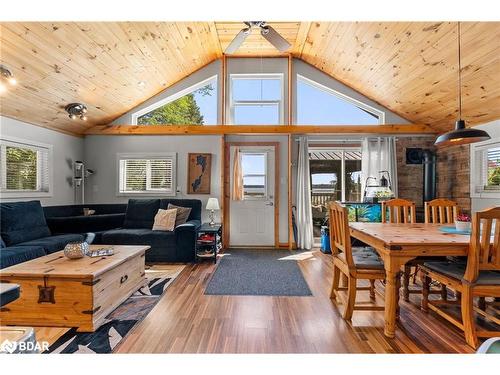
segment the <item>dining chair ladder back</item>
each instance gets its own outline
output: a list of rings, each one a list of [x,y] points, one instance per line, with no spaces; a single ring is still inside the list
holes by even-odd
[[[447,199],[442,198],[438,198],[424,203],[425,219],[425,223],[444,224],[453,224],[457,218],[458,212],[458,204],[454,201]]]
[[[332,300],[342,302],[345,306],[343,314],[343,318],[347,320],[351,319],[354,310],[367,310],[382,311],[384,307],[375,305],[371,306],[366,304],[360,305],[355,304],[357,291],[369,291],[370,299],[375,300],[375,280],[385,280],[385,272],[382,262],[373,248],[353,248],[351,245],[350,231],[348,219],[348,212],[346,207],[337,202],[329,202],[329,208],[330,243],[332,251],[333,263],[333,281],[330,296]],[[368,286],[358,286],[357,281],[361,279],[368,280],[370,285]],[[347,278],[347,287],[339,285],[341,275]],[[347,291],[347,298],[345,298],[339,291]]]
[[[391,223],[416,223],[416,214],[415,203],[411,201],[397,198],[381,202],[381,206],[382,222],[384,223],[388,222]],[[389,218],[387,222],[387,212],[387,210]]]
[[[479,302],[486,297],[500,298],[500,207],[495,207],[472,214],[472,229],[466,265],[450,262],[446,263],[438,262],[425,263],[422,269],[424,275],[422,307],[424,311],[431,309],[464,331],[465,339],[470,346],[477,348],[478,344],[478,337],[491,337],[500,336],[500,329],[493,330],[492,326],[500,327],[500,320],[495,310],[488,312],[486,304],[474,305],[474,298],[479,297]],[[450,303],[450,301],[432,301],[427,298],[431,279],[448,285],[453,289],[461,293],[461,298],[458,302],[461,308],[461,321],[455,317],[451,313],[440,308],[443,304]],[[475,312],[493,323],[487,329],[476,327]]]

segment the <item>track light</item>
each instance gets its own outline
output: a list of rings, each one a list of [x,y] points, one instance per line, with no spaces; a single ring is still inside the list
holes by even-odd
[[[83,121],[87,121],[87,116],[84,114],[87,113],[87,108],[84,104],[80,103],[69,103],[65,108],[66,111],[71,119],[74,120],[78,117],[79,118]]]
[[[83,162],[81,161],[75,161],[74,164],[76,170],[80,170],[82,168],[83,164]]]
[[[15,86],[17,83],[17,81],[14,76],[10,69],[3,65],[0,65],[0,75],[3,81],[4,81],[8,82],[11,86]],[[0,93],[7,91],[7,87],[4,83],[0,82]]]

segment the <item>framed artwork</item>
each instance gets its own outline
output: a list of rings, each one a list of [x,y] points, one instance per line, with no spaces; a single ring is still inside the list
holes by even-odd
[[[188,185],[187,194],[210,194],[211,176],[211,159],[212,155],[209,153],[188,153]]]

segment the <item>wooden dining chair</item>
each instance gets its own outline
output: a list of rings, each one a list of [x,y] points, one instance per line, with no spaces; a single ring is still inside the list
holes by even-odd
[[[416,223],[416,214],[415,203],[411,201],[397,198],[381,202],[381,215],[382,223]],[[387,210],[389,218],[387,220]]]
[[[403,199],[392,199],[390,200],[381,202],[381,213],[382,223],[416,223],[416,212],[415,203],[411,201]],[[418,259],[410,261],[404,266],[403,277],[403,297],[405,301],[409,301],[409,297],[410,293],[421,293],[421,290],[411,290],[409,287],[409,283],[411,276],[412,267],[417,267],[419,263]]]
[[[343,318],[347,320],[351,320],[354,310],[364,310],[383,311],[385,306],[366,305],[356,304],[356,295],[358,290],[367,290],[370,294],[370,299],[375,300],[375,286],[374,284],[376,280],[385,280],[385,273],[384,266],[382,261],[374,249],[370,247],[352,247],[348,218],[348,212],[346,207],[337,202],[329,202],[329,211],[330,239],[333,260],[333,279],[330,298],[335,301],[338,298],[345,306],[343,314]],[[347,287],[339,286],[340,276],[344,275],[348,278]],[[357,287],[357,280],[369,280],[370,285],[365,287]],[[340,291],[347,291],[347,300],[340,292]]]
[[[453,261],[435,262],[426,262],[421,268],[424,274],[423,283],[423,290],[422,309],[427,312],[429,308],[450,322],[463,330],[467,343],[475,349],[478,345],[478,337],[491,337],[500,336],[500,330],[477,330],[475,323],[474,312],[500,326],[500,319],[496,316],[490,314],[484,306],[474,306],[473,301],[476,296],[481,300],[485,297],[500,297],[500,206],[472,214],[472,231],[466,263]],[[461,319],[456,317],[438,307],[451,302],[446,300],[432,301],[428,299],[431,280],[435,280],[461,293],[461,298],[458,302],[461,308]]]
[[[458,204],[454,201],[449,200],[447,199],[439,198],[424,203],[425,219],[425,223],[444,224],[453,224],[458,214]]]
[[[458,215],[458,206],[457,202],[443,198],[439,198],[424,203],[424,211],[425,223],[442,224],[454,224],[455,221]],[[442,283],[440,293],[442,299],[447,299],[447,286]],[[420,293],[422,290],[410,290],[409,288],[408,293]],[[427,258],[423,261],[428,261],[437,260]],[[442,261],[446,259],[438,259]],[[434,294],[434,291],[429,292]]]

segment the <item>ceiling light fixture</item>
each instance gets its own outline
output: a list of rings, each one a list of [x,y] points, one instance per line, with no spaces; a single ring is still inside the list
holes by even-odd
[[[2,79],[2,81],[4,81],[8,82],[11,86],[15,86],[17,83],[17,81],[14,76],[10,69],[3,65],[0,65],[0,76]],[[7,91],[7,85],[6,85],[2,82],[0,82],[0,93]]]
[[[260,28],[260,34],[270,43],[281,52],[286,52],[292,45],[272,27],[268,25],[265,21],[245,21],[244,23],[246,27],[239,31],[239,32],[230,43],[225,50],[225,54],[231,54],[235,53],[245,40],[251,33],[252,28]]]
[[[84,104],[80,103],[69,103],[65,108],[65,109],[68,114],[70,119],[75,120],[77,117],[84,121],[87,121],[87,116],[85,115],[87,112],[87,108]]]
[[[435,146],[442,146],[461,145],[484,141],[490,139],[490,137],[487,132],[479,129],[467,128],[464,120],[462,120],[462,88],[461,65],[461,43],[460,22],[458,22],[458,95],[458,103],[459,117],[455,124],[455,129],[449,132],[443,134],[438,137],[435,142]]]

